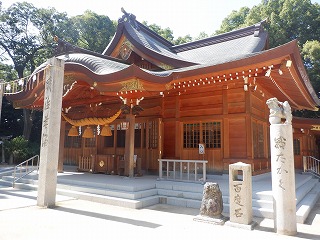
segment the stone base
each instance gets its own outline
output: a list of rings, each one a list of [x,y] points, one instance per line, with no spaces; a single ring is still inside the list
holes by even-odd
[[[224,225],[225,223],[228,219],[226,216],[225,218],[222,214],[221,216],[216,218],[208,217],[200,215],[198,215],[192,220],[200,222],[208,223],[216,225]]]
[[[227,226],[229,226],[237,228],[249,230],[253,230],[254,228],[257,224],[256,222],[252,221],[251,224],[245,224],[237,223],[229,221],[228,221],[224,224]]]

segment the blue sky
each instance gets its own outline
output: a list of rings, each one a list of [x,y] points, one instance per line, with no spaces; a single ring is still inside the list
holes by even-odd
[[[197,37],[200,32],[205,32],[210,35],[220,28],[220,24],[225,17],[230,14],[232,10],[238,10],[242,7],[246,6],[251,7],[259,4],[261,0],[201,0],[196,1],[192,0],[161,0],[159,1],[145,0],[78,0],[74,1],[68,0],[24,0],[31,3],[36,7],[54,7],[60,12],[67,12],[69,16],[81,15],[87,9],[91,10],[99,14],[106,15],[112,20],[116,20],[122,16],[121,7],[123,7],[127,12],[135,14],[139,22],[146,21],[150,24],[154,23],[164,28],[168,27],[172,30],[175,37],[184,36],[189,34],[193,37]],[[3,6],[5,8],[18,1],[10,0],[2,0]],[[320,4],[320,0],[312,0],[313,3],[316,2]]]

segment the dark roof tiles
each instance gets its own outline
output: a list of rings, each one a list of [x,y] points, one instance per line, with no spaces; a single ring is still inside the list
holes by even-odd
[[[87,68],[93,72],[100,75],[103,75],[120,71],[130,66],[130,65],[125,64],[106,59],[101,58],[87,54],[75,53],[73,54],[69,54],[69,57],[65,59],[66,64],[70,63],[74,64],[78,64],[83,66]]]
[[[193,61],[199,64],[211,64],[213,65],[238,59],[251,53],[263,51],[267,40],[267,33],[263,33],[258,37],[254,37],[253,35],[249,35],[241,38],[237,38],[227,41],[192,49],[181,52],[177,54],[186,59],[193,59]]]

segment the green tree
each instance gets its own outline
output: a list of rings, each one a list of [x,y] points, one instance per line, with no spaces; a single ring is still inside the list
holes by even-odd
[[[204,32],[200,32],[199,35],[193,40],[199,40],[204,39],[209,37],[209,35],[208,34]]]
[[[189,34],[183,37],[181,36],[175,39],[173,33],[173,31],[169,28],[164,28],[166,29],[161,28],[161,26],[154,24],[149,24],[145,21],[143,21],[142,24],[146,26],[158,34],[162,37],[175,45],[177,45],[187,43],[192,41],[193,40],[191,36]],[[205,33],[201,33],[204,35],[205,35]]]
[[[308,72],[309,78],[312,79],[313,87],[318,91],[317,94],[320,95],[319,90],[320,92],[320,41],[316,40],[312,40],[310,41],[306,41],[306,42],[303,46],[302,52],[306,68]]]
[[[87,10],[81,15],[76,16],[71,19],[74,23],[74,25],[79,36],[76,44],[80,47],[93,51],[97,52],[102,53],[112,38],[115,32],[116,26],[113,21],[110,20],[108,16],[103,15],[99,15],[91,11]]]
[[[250,10],[250,8],[246,7],[242,7],[239,11],[233,10],[230,15],[229,15],[223,20],[219,30],[216,31],[216,34],[218,34],[231,31],[242,27],[245,25],[245,20]]]
[[[168,27],[164,29],[160,26],[155,24],[148,24],[148,22],[147,21],[143,21],[142,24],[146,26],[158,34],[162,37],[170,42],[173,42],[174,37],[173,35],[173,31],[169,28]]]
[[[312,4],[311,0],[263,0],[260,4],[251,8],[242,8],[238,11],[234,11],[225,19],[224,19],[220,29],[217,33],[221,33],[235,29],[251,25],[266,19],[268,19],[264,27],[269,32],[269,47],[272,48],[286,43],[297,38],[299,47],[302,49],[302,56],[312,84],[314,88],[319,94],[320,86],[320,78],[319,74],[320,70],[319,42],[320,36],[320,5],[316,3]],[[298,113],[302,116],[311,116],[309,112],[305,111]]]
[[[2,60],[11,60],[19,78],[23,78],[25,74],[29,74],[34,71],[36,66],[45,61],[47,58],[52,56],[54,43],[53,38],[54,35],[58,35],[71,29],[68,25],[69,22],[66,14],[59,14],[53,9],[37,9],[32,4],[25,2],[20,3],[15,3],[7,9],[1,9],[0,20],[0,48],[5,53],[1,55]],[[24,109],[24,122],[23,135],[27,140],[29,138],[33,124],[33,120],[35,116],[35,112],[31,112],[30,110]]]
[[[16,164],[20,163],[37,154],[39,154],[39,147],[35,146],[23,137],[22,136],[18,136],[8,141],[5,141],[5,146],[6,152],[10,155],[12,159],[14,164]]]
[[[176,45],[178,45],[190,42],[193,40],[191,36],[189,34],[183,37],[178,37],[178,38],[173,40],[173,44]]]

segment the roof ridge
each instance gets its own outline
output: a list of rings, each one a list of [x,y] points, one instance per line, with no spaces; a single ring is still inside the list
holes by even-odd
[[[222,42],[228,41],[239,38],[247,36],[252,35],[255,37],[259,36],[261,32],[265,32],[262,26],[266,21],[267,20],[263,20],[255,24],[239,29],[217,35],[203,39],[178,45],[171,47],[171,50],[175,51],[176,53],[185,51],[210,45],[216,44]]]
[[[120,19],[119,17],[118,23],[128,22],[129,23],[138,31],[142,31],[146,33],[159,42],[166,46],[170,48],[173,46],[173,43],[164,38],[160,35],[143,24],[136,20],[136,16],[135,15],[131,13],[127,13],[122,7],[121,10],[124,14]]]

